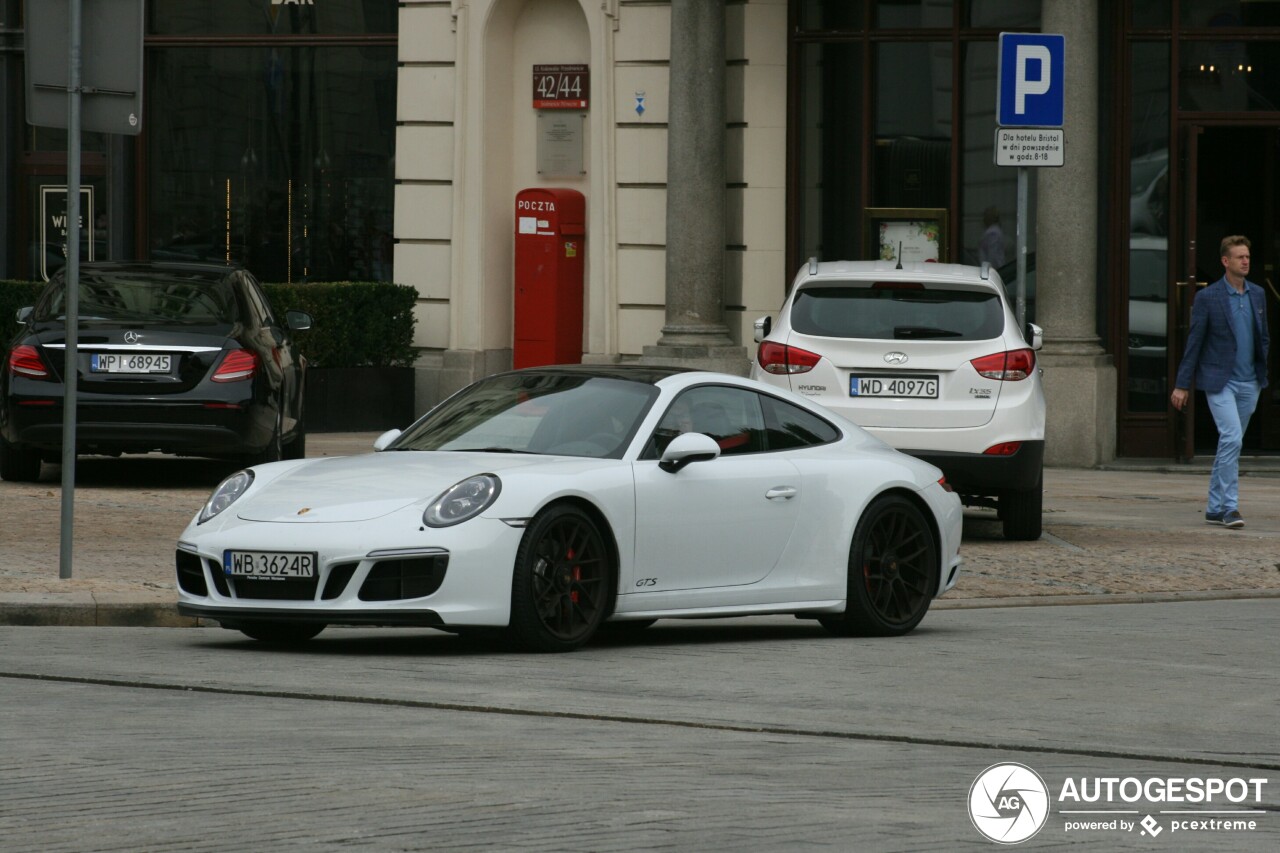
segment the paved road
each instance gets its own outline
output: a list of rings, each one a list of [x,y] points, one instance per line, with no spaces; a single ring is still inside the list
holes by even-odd
[[[0,848],[5,850],[482,849],[558,850],[994,850],[972,827],[965,808],[970,785],[988,765],[1014,760],[1038,770],[1055,798],[1067,779],[1266,778],[1261,804],[1212,803],[1258,824],[1247,832],[1173,831],[1174,819],[1222,819],[1161,814],[1170,804],[1116,802],[1130,822],[1151,814],[1163,827],[1156,838],[1119,830],[1065,831],[1070,803],[1055,802],[1045,827],[1025,849],[1176,850],[1274,850],[1280,847],[1280,690],[1273,661],[1280,599],[939,611],[907,638],[874,641],[833,639],[811,624],[780,618],[661,623],[636,639],[599,642],[573,655],[524,657],[432,632],[331,629],[299,651],[272,650],[220,629],[0,627]]]

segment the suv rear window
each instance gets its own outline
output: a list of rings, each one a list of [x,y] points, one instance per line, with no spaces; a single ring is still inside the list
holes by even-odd
[[[790,315],[792,329],[803,334],[829,337],[896,340],[901,339],[989,340],[998,337],[1004,329],[1004,310],[998,295],[992,291],[940,288],[894,282],[892,286],[880,287],[864,284],[810,286],[796,292]]]

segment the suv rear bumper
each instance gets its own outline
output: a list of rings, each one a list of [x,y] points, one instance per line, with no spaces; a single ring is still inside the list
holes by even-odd
[[[1041,480],[1043,466],[1044,440],[1022,441],[1019,451],[1008,456],[929,450],[901,449],[905,453],[928,462],[942,470],[950,486],[959,494],[997,495],[1007,491],[1028,490],[1037,487]]]

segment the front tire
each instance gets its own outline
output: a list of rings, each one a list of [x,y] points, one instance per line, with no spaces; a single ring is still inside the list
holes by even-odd
[[[849,556],[846,611],[842,614],[821,616],[818,621],[834,633],[846,636],[894,636],[906,634],[915,628],[924,617],[937,590],[939,574],[938,546],[931,527],[918,506],[902,494],[885,494],[874,500],[864,513],[856,528]]]
[[[591,638],[602,622],[613,594],[614,561],[604,536],[591,517],[575,506],[561,505],[549,508],[534,518],[527,529],[517,552],[512,581],[511,617],[509,632],[514,642],[523,649],[540,652],[563,652],[578,648]]]
[[[326,625],[322,623],[265,622],[243,623],[237,626],[242,633],[255,640],[275,645],[297,645],[312,639],[325,629]]]
[[[38,482],[41,470],[41,457],[36,451],[22,448],[0,437],[0,479],[12,482]]]

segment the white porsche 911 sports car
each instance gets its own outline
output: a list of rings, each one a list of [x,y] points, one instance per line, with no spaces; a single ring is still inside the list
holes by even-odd
[[[962,506],[934,466],[897,452],[851,423],[798,396],[745,378],[670,368],[632,366],[561,366],[514,371],[482,379],[441,403],[404,431],[380,436],[371,455],[293,460],[250,467],[225,479],[181,535],[175,554],[180,613],[215,620],[259,640],[281,643],[309,640],[329,624],[421,626],[450,631],[502,628],[521,648],[562,652],[583,645],[605,622],[635,629],[658,619],[793,613],[845,635],[900,635],[916,627],[935,597],[954,585],[960,565]]]

